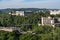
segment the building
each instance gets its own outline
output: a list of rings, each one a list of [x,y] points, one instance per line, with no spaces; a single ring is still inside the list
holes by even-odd
[[[53,26],[54,22],[53,18],[51,17],[42,17],[41,20],[41,25],[49,25]]]
[[[60,25],[60,18],[54,18],[54,22],[55,26],[59,27]]]
[[[24,10],[24,15],[26,16],[30,14],[33,14],[33,11],[26,10],[25,12]]]
[[[41,24],[42,26],[47,25],[55,27],[56,26],[60,26],[60,18],[53,18],[49,16],[50,17],[41,17]]]
[[[9,12],[9,14],[19,16],[17,15],[21,16],[24,16],[24,11],[14,11],[16,12],[13,11],[11,12]]]
[[[14,15],[19,16],[17,15],[22,16],[26,16],[33,13],[32,11],[27,10],[25,11],[13,11],[8,13]]]
[[[60,14],[60,10],[50,10],[50,15],[53,15]]]

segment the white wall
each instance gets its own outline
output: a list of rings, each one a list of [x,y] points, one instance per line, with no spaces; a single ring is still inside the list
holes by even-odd
[[[55,9],[54,11],[50,11],[50,15],[53,15],[60,14],[60,10],[56,11]]]
[[[24,11],[16,11],[16,15],[24,16]]]

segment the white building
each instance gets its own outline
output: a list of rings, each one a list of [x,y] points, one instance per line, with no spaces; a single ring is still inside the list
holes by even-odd
[[[50,15],[53,15],[60,14],[60,10],[53,10],[55,11],[50,10]]]
[[[21,15],[19,16],[24,16],[24,11],[17,11],[15,12],[9,12],[9,14],[16,15],[16,16]]]
[[[54,19],[53,21],[51,17],[42,17],[41,20],[41,24],[44,25],[51,25],[51,27],[54,23]]]
[[[55,27],[59,27],[60,25],[60,18],[56,18],[48,17],[41,17],[41,24],[37,26],[43,25],[41,26],[47,25]]]

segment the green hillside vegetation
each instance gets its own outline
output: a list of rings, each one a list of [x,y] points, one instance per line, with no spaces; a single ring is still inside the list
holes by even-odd
[[[60,27],[56,27],[54,28],[51,26],[40,26],[36,25],[39,24],[37,23],[42,21],[40,21],[42,16],[46,17],[45,16],[60,17],[56,15],[50,15],[48,11],[47,10],[44,14],[43,12],[38,13],[34,13],[27,16],[22,17],[24,16],[14,16],[7,14],[2,13],[4,14],[0,14],[0,26],[3,27],[11,27],[9,26],[20,27],[22,30],[27,31],[33,31],[31,32],[36,33],[34,34],[30,33],[22,34],[16,31],[10,32],[0,31],[0,40],[60,40]],[[28,25],[25,25],[26,24]],[[32,25],[29,25],[30,24]]]
[[[41,27],[34,26],[37,27],[32,30],[35,30],[36,34],[32,34],[28,33],[24,34],[19,34],[15,31],[11,32],[8,32],[0,31],[0,40],[60,40],[60,28],[59,27],[53,28],[52,28],[48,26],[46,27],[47,26]]]

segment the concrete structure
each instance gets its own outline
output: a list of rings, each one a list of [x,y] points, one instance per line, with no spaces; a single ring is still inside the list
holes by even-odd
[[[53,21],[51,17],[42,17],[41,20],[41,25],[51,25],[51,27],[54,23],[54,19]]]
[[[15,11],[17,12],[11,11],[13,12],[9,12],[9,14],[19,16],[17,15],[24,16],[24,11]]]
[[[53,10],[55,11],[50,10],[50,15],[53,15],[60,14],[60,10]]]
[[[60,18],[56,18],[48,17],[42,17],[41,20],[41,25],[44,26],[42,25],[47,25],[55,27],[56,26],[60,26]]]
[[[55,26],[60,26],[60,18],[54,18],[54,22]]]
[[[24,10],[24,15],[26,16],[34,13],[33,12],[33,11],[26,10],[25,12]]]
[[[5,31],[11,32],[15,30],[18,30],[19,32],[20,29],[16,27],[0,27],[0,30]]]

